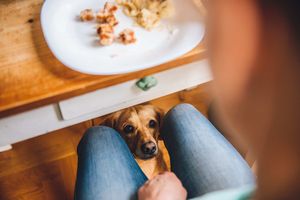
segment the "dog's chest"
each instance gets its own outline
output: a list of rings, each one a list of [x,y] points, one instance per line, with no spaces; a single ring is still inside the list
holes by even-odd
[[[162,172],[171,170],[170,169],[170,167],[169,158],[164,145],[163,143],[159,142],[159,154],[155,157],[151,159],[147,160],[144,160],[136,158],[137,163],[138,163],[142,170],[149,179]]]

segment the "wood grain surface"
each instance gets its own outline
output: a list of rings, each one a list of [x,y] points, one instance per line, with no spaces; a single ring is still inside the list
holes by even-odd
[[[40,23],[40,12],[43,0],[6,0],[0,2],[0,118],[8,115],[51,103],[91,91],[109,86],[133,79],[138,78],[197,60],[205,58],[205,49],[203,44],[199,44],[195,49],[183,56],[177,59],[162,65],[138,72],[120,75],[106,76],[95,76],[83,74],[69,69],[57,60],[50,51],[44,39]]]

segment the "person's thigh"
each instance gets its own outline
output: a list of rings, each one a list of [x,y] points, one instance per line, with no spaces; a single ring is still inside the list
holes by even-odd
[[[116,199],[120,200],[137,199],[137,191],[140,186],[142,186],[147,179],[146,177],[139,167],[125,142],[119,134],[115,130],[108,127],[100,126],[89,128],[81,140],[78,146],[78,167],[75,194],[75,200],[94,200],[107,199],[112,200]]]
[[[246,162],[234,148],[201,113],[192,106],[188,104],[180,104],[168,112],[164,120],[161,134],[164,141],[169,152],[171,160],[171,166],[172,170],[179,178],[188,192],[188,197],[190,198],[202,195],[206,193],[218,190],[242,186],[248,184],[254,184],[254,178],[250,168]]]

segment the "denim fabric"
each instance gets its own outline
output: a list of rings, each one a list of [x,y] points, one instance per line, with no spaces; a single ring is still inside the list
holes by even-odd
[[[214,191],[254,184],[254,178],[250,168],[245,161],[229,142],[221,135],[205,117],[192,106],[188,104],[180,104],[169,111],[165,117],[161,133],[163,139],[170,154],[172,171],[178,176],[187,190],[189,199],[195,197]],[[133,156],[121,136],[113,129],[102,126],[97,126],[87,130],[78,147],[78,167],[75,194],[75,200],[94,200],[137,199],[137,189],[143,185],[147,179],[135,161]]]
[[[188,104],[180,104],[173,109],[166,115],[162,130],[162,137],[169,152],[171,161],[171,166],[172,170],[179,178],[188,192],[188,197],[191,198],[199,196],[214,191],[226,189],[252,184],[254,183],[254,178],[251,170],[247,163],[230,143],[218,131],[205,117],[192,106]]]
[[[138,189],[147,179],[146,177],[137,164],[132,154],[128,148],[127,145],[119,134],[112,128],[101,126],[89,128],[78,146],[78,165],[75,195],[75,200],[101,200],[136,199],[136,192]]]

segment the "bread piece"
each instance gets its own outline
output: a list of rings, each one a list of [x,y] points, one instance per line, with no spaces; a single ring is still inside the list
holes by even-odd
[[[136,41],[136,39],[135,34],[133,30],[126,28],[128,29],[125,29],[120,33],[118,38],[120,42],[126,45],[129,44],[135,43]]]
[[[116,0],[117,3],[123,7],[123,11],[126,15],[131,17],[142,27],[148,30],[150,30],[158,25],[161,19],[165,18],[170,17],[174,14],[174,7],[172,1],[173,0]]]
[[[94,11],[93,13],[92,9],[86,9],[80,12],[80,19],[83,21],[90,21],[94,19],[95,18]]]
[[[143,27],[148,30],[150,30],[155,27],[159,24],[160,20],[159,16],[155,13],[152,12],[147,9],[143,8],[139,14],[138,13],[137,19],[137,23]]]
[[[100,45],[101,44],[105,46],[111,45],[114,41],[114,32],[113,27],[108,24],[100,24],[98,28],[97,27],[97,31],[99,38]]]
[[[102,9],[96,14],[96,18],[98,22],[102,24],[107,23],[112,26],[114,26],[118,25],[119,22],[117,20],[114,14],[111,13],[106,11],[107,10]]]
[[[106,2],[104,6],[104,10],[109,13],[114,14],[115,14],[115,13],[118,9],[118,7],[114,4],[107,2]]]

